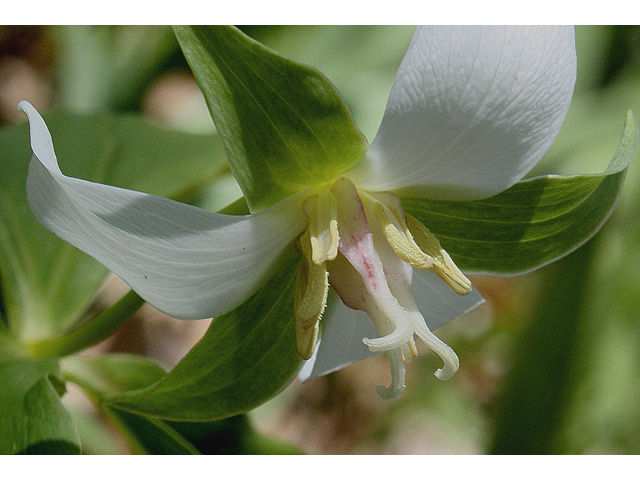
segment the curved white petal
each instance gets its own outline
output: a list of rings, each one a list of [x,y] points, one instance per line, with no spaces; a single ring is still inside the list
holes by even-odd
[[[558,133],[569,106],[575,81],[576,63],[573,27],[437,26],[417,28],[397,74],[379,130],[366,157],[349,176],[362,188],[369,190],[398,190],[427,198],[458,200],[483,198],[501,192],[521,179],[546,152]]]
[[[426,271],[414,269],[413,273],[412,288],[413,298],[429,329],[433,331],[472,310],[484,302],[482,297],[474,288],[466,295],[460,295],[455,292],[431,270]]]
[[[234,216],[210,213],[195,207],[155,196],[64,176],[59,169],[50,135],[42,118],[30,104],[21,101],[19,108],[29,116],[33,155],[30,165],[27,187],[29,204],[37,219],[56,235],[92,256],[120,277],[146,301],[168,314],[178,318],[190,319],[215,317],[236,307],[258,288],[264,276],[283,249],[303,230],[306,221],[300,207],[301,198],[291,197],[254,215]]]

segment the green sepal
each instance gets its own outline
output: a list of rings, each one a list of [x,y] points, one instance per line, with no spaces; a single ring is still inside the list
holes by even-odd
[[[86,311],[97,289],[109,272],[96,261],[50,233],[38,223],[28,207],[25,186],[31,152],[27,122],[0,130],[0,292],[2,296],[0,314],[15,337],[33,341],[59,335],[75,324]],[[43,115],[51,132],[61,169],[66,175],[173,198],[184,198],[222,173],[228,171],[222,151],[212,135],[196,135],[162,129],[134,116],[80,115],[61,112]]]
[[[638,128],[632,114],[628,111],[623,135],[618,148],[608,168],[600,175],[557,176],[553,175],[523,181],[495,196],[481,200],[464,202],[436,201],[412,198],[401,198],[405,211],[419,219],[439,240],[442,246],[451,256],[459,268],[469,273],[513,274],[524,273],[554,261],[581,246],[597,232],[611,214],[621,191],[627,168],[635,152],[639,136]]]
[[[60,397],[64,390],[64,384],[58,379],[59,365],[55,359],[42,359],[12,358],[4,357],[0,363],[0,454],[80,454],[80,441],[74,424],[69,414],[61,404]]]
[[[300,254],[290,245],[274,268],[275,273],[263,287],[238,308],[214,320],[204,336],[176,366],[164,378],[145,389],[104,398],[108,406],[139,414],[175,421],[209,421],[221,419],[249,411],[275,395],[292,379],[300,364],[296,348],[293,302],[296,273],[300,263]]]
[[[194,26],[190,27],[174,27],[177,38],[203,92],[225,149],[230,167],[243,192],[252,211],[258,211],[306,187],[314,187],[330,182],[361,159],[367,147],[364,137],[354,124],[352,118],[335,88],[320,72],[282,57],[246,36],[236,28],[215,26]]]

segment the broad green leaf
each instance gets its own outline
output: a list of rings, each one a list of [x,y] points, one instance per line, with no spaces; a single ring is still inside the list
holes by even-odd
[[[266,26],[258,25],[241,27],[248,35],[284,56],[315,67],[326,75],[336,87],[346,102],[358,127],[369,140],[374,138],[383,115],[390,90],[396,75],[398,67],[416,26],[410,25],[288,25]]]
[[[303,188],[317,186],[335,179],[338,174],[355,165],[366,151],[366,141],[354,124],[341,98],[331,83],[318,71],[286,59],[249,38],[233,27],[175,27],[176,36],[203,92],[224,146],[231,170],[243,191],[252,212],[268,206]]]
[[[101,403],[103,396],[147,387],[162,378],[166,373],[164,369],[156,363],[145,358],[129,354],[108,354],[97,357],[68,357],[61,360],[62,371],[65,378],[83,388],[107,417],[114,423],[125,436],[135,453],[160,454],[197,454],[198,452],[187,440],[164,421],[108,407]]]
[[[549,176],[523,181],[496,196],[478,201],[461,202],[434,201],[403,197],[402,202],[407,212],[416,217],[435,235],[460,268],[468,272],[506,274],[524,273],[549,263],[576,249],[595,234],[611,214],[620,193],[627,169],[636,149],[639,133],[631,112],[627,115],[624,133],[611,163],[605,172],[599,175]]]
[[[0,454],[59,454],[80,453],[79,439],[74,425],[69,414],[60,403],[61,382],[55,378],[59,373],[58,362],[52,358],[39,360],[22,358],[7,359],[0,362]]]
[[[33,340],[61,333],[74,324],[89,305],[96,290],[103,283],[108,271],[94,260],[57,238],[37,223],[27,204],[25,183],[31,154],[27,123],[0,130],[0,289],[7,324],[16,337]],[[58,112],[45,116],[63,172],[67,175],[165,196],[182,197],[206,183],[226,169],[222,153],[211,136],[193,135],[161,129],[135,117],[83,116]]]
[[[20,357],[25,356],[25,348],[5,327],[0,329],[0,362],[2,362]]]
[[[110,406],[132,412],[177,421],[208,421],[220,419],[248,411],[272,397],[290,381],[299,366],[300,362],[296,349],[293,309],[295,275],[300,261],[298,252],[292,246],[286,251],[274,272],[278,272],[263,287],[238,308],[214,321],[202,339],[178,364],[168,375],[146,389],[105,398],[105,402]]]

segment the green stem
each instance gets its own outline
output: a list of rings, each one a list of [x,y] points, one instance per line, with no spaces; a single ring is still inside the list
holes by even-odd
[[[47,339],[31,343],[26,346],[30,353],[36,357],[61,357],[78,352],[96,344],[108,337],[114,332],[143,305],[144,301],[134,291],[130,291],[111,306],[70,332],[60,337]]]

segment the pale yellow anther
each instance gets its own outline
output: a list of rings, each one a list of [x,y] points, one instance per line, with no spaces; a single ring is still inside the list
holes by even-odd
[[[329,188],[322,188],[319,193],[308,198],[303,205],[303,210],[305,214],[309,219],[309,229],[312,257],[313,262],[319,265],[324,262],[335,259],[337,255],[338,251],[339,238],[337,216],[337,202],[335,197]]]
[[[373,206],[374,213],[379,224],[390,246],[399,258],[417,268],[422,269],[430,269],[433,265],[433,259],[419,248],[408,229],[405,227],[403,218],[383,205],[382,203],[376,202]]]
[[[304,263],[298,271],[294,304],[296,336],[298,353],[304,359],[308,359],[312,354],[317,340],[320,320],[325,308],[329,285],[327,268],[325,262],[318,265],[311,258],[312,250],[309,229],[300,238],[300,245],[303,255]]]
[[[423,224],[413,217],[407,214],[406,217],[407,225],[417,245],[428,255],[433,258],[433,271],[458,294],[465,295],[471,291],[472,287],[470,280],[463,274],[455,264],[449,255],[441,246],[438,240]]]

